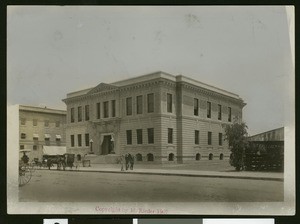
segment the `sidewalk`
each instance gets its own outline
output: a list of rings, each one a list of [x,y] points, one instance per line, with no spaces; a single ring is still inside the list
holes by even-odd
[[[91,167],[80,167],[75,171],[82,172],[92,172],[113,173],[132,174],[160,175],[179,176],[198,177],[231,178],[246,179],[261,180],[284,181],[284,174],[279,172],[266,172],[242,171],[238,172],[233,170],[223,171],[214,171],[192,170],[173,170],[168,167],[168,169],[163,167],[156,168],[153,166],[149,167],[136,165],[133,170],[121,171],[119,164],[92,164]],[[68,168],[65,170],[69,170]]]

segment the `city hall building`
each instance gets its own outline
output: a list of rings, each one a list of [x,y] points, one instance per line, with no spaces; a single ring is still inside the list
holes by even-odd
[[[102,83],[92,88],[67,94],[67,98],[63,100],[67,106],[66,142],[67,150],[72,153],[84,155],[94,155],[94,162],[114,162],[118,156],[129,153],[135,156],[137,162],[154,163],[182,163],[203,160],[219,160],[228,159],[231,153],[225,140],[224,125],[232,123],[235,119],[242,120],[242,109],[246,105],[238,95],[181,75],[176,76],[161,72],[149,74],[112,83],[108,84]]]

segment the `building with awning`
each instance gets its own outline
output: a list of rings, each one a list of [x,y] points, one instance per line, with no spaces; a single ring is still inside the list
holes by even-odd
[[[66,143],[65,134],[66,111],[62,110],[52,109],[44,107],[37,107],[31,106],[19,105],[19,140],[20,150],[28,149],[32,151],[28,155],[31,161],[35,158],[40,159],[42,158],[44,147],[55,147],[51,150],[57,152],[59,147],[65,147],[65,141]]]

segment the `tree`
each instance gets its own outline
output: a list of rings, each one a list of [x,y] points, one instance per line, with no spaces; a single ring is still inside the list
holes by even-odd
[[[239,171],[243,169],[244,165],[244,161],[245,151],[248,145],[247,136],[247,125],[243,122],[239,123],[238,121],[234,121],[232,125],[226,125],[225,130],[225,138],[228,142],[232,153],[231,152],[230,161],[230,165],[235,167],[236,170]]]

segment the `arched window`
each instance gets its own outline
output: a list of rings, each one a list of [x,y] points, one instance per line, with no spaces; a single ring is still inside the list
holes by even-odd
[[[197,153],[196,156],[196,160],[200,160],[201,158],[201,157],[200,153]]]
[[[78,161],[81,161],[81,155],[80,154],[76,154],[78,155],[76,156]]]
[[[174,161],[174,154],[172,153],[170,153],[168,159],[170,161]]]
[[[153,154],[149,153],[148,155],[147,153],[147,161],[154,161],[154,158]]]
[[[211,152],[209,155],[209,160],[213,160],[213,154]]]
[[[142,156],[139,152],[137,155],[136,153],[136,160],[138,161],[142,161]]]
[[[219,159],[220,157],[220,160],[223,160],[224,156],[221,152]]]

